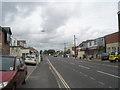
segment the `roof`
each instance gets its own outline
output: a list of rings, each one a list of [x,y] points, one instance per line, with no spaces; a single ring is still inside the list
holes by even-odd
[[[2,30],[5,32],[9,33],[11,36],[12,34],[10,27],[2,27]]]
[[[119,10],[117,14],[120,14],[120,12]]]
[[[116,32],[106,35],[105,36],[105,37],[108,36],[119,33],[120,32]]]
[[[78,45],[81,46],[85,43],[92,41],[95,41],[93,40],[85,40],[87,41],[83,41],[83,42]]]

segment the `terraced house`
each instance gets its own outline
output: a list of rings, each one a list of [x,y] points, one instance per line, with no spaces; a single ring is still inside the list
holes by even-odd
[[[110,52],[108,53],[120,51],[120,45],[119,32],[116,32],[105,36],[106,48],[106,52]]]
[[[11,37],[12,33],[10,27],[1,27],[0,25],[0,55],[9,55],[10,53],[10,47]]]

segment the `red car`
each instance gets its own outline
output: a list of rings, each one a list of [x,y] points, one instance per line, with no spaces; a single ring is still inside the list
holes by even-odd
[[[16,56],[5,55],[1,55],[0,58],[0,89],[10,88],[14,90],[15,89],[18,87],[19,87],[23,84],[25,83],[27,74],[27,67],[22,59],[23,58],[20,58]]]

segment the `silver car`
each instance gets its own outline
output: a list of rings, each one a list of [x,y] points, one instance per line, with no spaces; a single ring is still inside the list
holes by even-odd
[[[34,55],[27,55],[25,61],[26,64],[31,64],[36,65],[37,63],[36,56]]]

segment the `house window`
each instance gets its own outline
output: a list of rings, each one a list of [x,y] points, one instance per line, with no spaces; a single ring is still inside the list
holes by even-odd
[[[95,46],[97,44],[95,39],[94,44]]]
[[[0,34],[0,41],[2,37],[1,31]]]
[[[7,43],[7,33],[4,33],[4,42]]]
[[[108,52],[110,52],[110,47],[107,48]]]
[[[116,51],[116,47],[112,47],[112,52],[115,52]]]
[[[11,34],[7,33],[7,41],[9,44],[10,40],[10,35]]]
[[[93,43],[89,42],[89,46],[93,45],[91,44]]]

